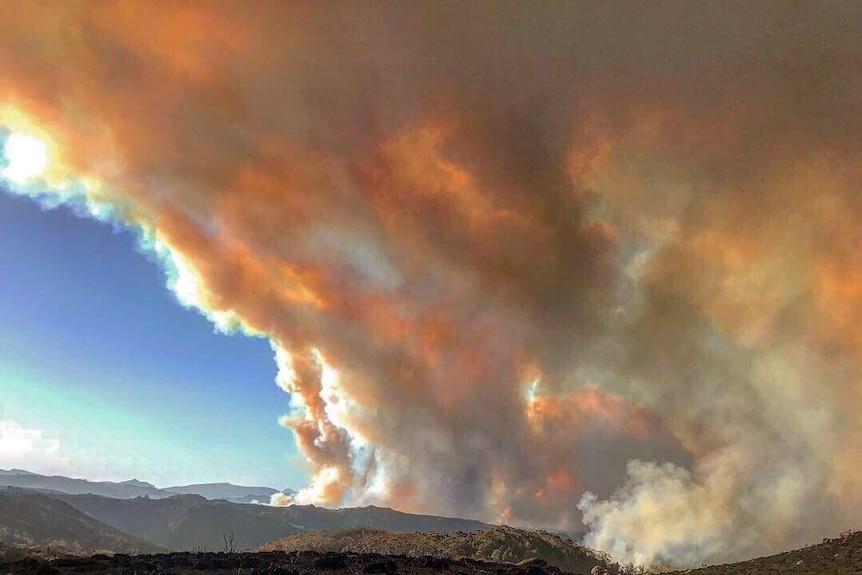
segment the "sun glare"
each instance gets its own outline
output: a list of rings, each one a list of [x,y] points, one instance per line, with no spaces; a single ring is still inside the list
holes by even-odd
[[[17,184],[22,184],[43,174],[48,166],[48,155],[46,146],[39,140],[31,136],[19,134],[11,134],[5,144],[4,154],[8,162],[2,173],[4,177]]]

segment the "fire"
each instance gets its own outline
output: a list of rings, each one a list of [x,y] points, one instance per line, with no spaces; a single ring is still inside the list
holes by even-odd
[[[577,492],[580,487],[579,483],[576,477],[563,467],[560,467],[545,477],[543,484],[534,494],[535,498],[550,502],[564,500]]]

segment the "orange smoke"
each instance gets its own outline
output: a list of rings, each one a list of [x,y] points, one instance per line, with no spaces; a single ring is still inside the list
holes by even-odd
[[[860,504],[860,410],[859,267],[860,93],[854,74],[861,54],[858,7],[767,4],[712,8],[667,3],[643,9],[620,4],[369,4],[245,6],[67,2],[57,6],[15,3],[0,22],[0,125],[46,137],[57,172],[42,186],[8,186],[47,205],[86,203],[90,214],[133,224],[165,264],[169,286],[184,304],[198,309],[220,327],[270,338],[279,368],[277,384],[291,395],[287,425],[313,477],[293,502],[397,504],[405,509],[580,530],[586,518],[592,543],[629,560],[718,560],[815,539],[848,519]]]
[[[605,392],[592,383],[581,387],[562,397],[540,396],[529,402],[527,415],[534,427],[554,430],[566,420],[570,420],[584,432],[589,428],[598,428],[606,432],[613,430],[640,441],[646,441],[658,432],[657,424],[642,406],[634,405],[619,395]]]

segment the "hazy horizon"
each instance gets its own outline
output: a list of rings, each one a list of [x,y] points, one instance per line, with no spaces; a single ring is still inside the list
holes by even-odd
[[[144,477],[128,477],[124,479],[95,479],[90,476],[47,472],[48,473],[41,473],[27,469],[19,468],[10,468],[8,469],[0,469],[0,472],[24,472],[25,476],[31,474],[48,477],[59,477],[77,480],[83,480],[95,483],[123,483],[134,482],[147,483],[157,489],[165,490],[178,487],[187,487],[197,485],[206,485],[227,484],[234,485],[238,487],[262,487],[275,489],[280,491],[295,490],[292,486],[281,487],[259,484],[242,484],[226,480],[218,480],[199,482],[176,484],[159,484],[149,480]]]

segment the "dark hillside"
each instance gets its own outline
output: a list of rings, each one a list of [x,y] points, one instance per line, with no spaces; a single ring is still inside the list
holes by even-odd
[[[0,491],[0,543],[9,548],[28,548],[32,547],[49,548],[55,553],[84,554],[98,552],[149,553],[160,551],[157,546],[120,531],[77,510],[69,505],[50,496],[26,490],[4,489]]]
[[[253,549],[270,541],[294,534],[362,526],[397,532],[419,531],[424,532],[474,531],[491,527],[487,524],[472,520],[408,514],[385,508],[374,507],[331,509],[300,505],[285,507],[239,504],[218,500],[207,500],[199,496],[185,495],[159,499],[144,498],[121,500],[89,495],[60,495],[55,496],[82,512],[118,529],[166,548],[177,550],[205,549],[211,551],[221,550],[224,544],[223,535],[233,533],[237,550]]]
[[[852,532],[848,531],[833,539],[825,539],[822,543],[775,555],[731,564],[711,566],[704,568],[677,572],[676,575],[686,574],[691,575],[840,575],[862,575],[862,531]]]

